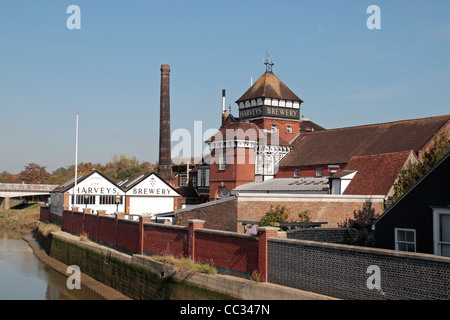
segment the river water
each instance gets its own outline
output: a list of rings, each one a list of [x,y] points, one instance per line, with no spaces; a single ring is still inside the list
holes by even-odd
[[[68,289],[66,285],[67,278],[61,274],[44,264],[36,257],[26,241],[22,240],[22,234],[9,230],[0,228],[0,300],[102,300],[102,298],[89,290],[83,287],[79,290],[76,289],[72,290]]]

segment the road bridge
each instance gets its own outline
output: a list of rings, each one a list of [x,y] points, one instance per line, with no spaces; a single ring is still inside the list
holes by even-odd
[[[5,210],[9,209],[10,205],[9,203],[11,198],[16,198],[30,196],[36,196],[49,195],[52,190],[58,186],[56,185],[34,184],[18,184],[4,183],[0,183],[0,210]]]

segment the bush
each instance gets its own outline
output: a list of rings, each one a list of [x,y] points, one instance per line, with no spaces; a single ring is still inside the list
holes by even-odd
[[[284,206],[276,205],[278,206],[274,207],[271,204],[271,208],[266,212],[265,216],[262,217],[259,222],[259,226],[263,226],[280,227],[280,223],[286,221],[289,216],[289,210]]]

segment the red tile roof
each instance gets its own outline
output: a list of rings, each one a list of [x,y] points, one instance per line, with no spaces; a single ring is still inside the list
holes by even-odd
[[[403,167],[407,164],[409,158],[417,160],[412,151],[406,151],[402,152],[363,156],[352,157],[344,170],[355,170],[357,172],[347,188],[345,190],[343,194],[350,195],[388,195],[389,192]]]
[[[293,151],[280,163],[280,167],[295,167],[334,164],[347,164],[352,156],[358,156],[397,152],[408,150],[412,150],[416,153],[426,146],[426,145],[440,129],[450,121],[450,115],[440,116],[420,119],[408,120],[386,123],[319,131],[302,134],[292,142]]]
[[[284,100],[304,102],[296,95],[276,76],[271,72],[266,72],[235,102],[238,103],[247,100],[265,97],[270,98],[274,98]]]

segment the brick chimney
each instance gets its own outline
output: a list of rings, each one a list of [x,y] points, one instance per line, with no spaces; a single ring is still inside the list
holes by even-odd
[[[159,158],[158,175],[165,180],[173,180],[174,176],[172,171],[171,148],[170,118],[170,66],[165,64],[161,65],[161,85],[160,108],[160,125],[159,148]]]

